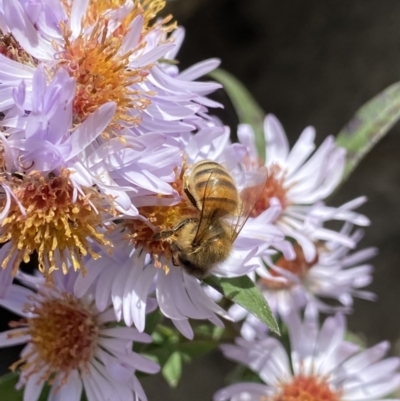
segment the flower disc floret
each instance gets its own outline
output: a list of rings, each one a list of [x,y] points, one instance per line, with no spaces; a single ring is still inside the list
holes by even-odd
[[[100,19],[93,28],[90,36],[81,35],[76,38],[71,38],[71,32],[67,31],[64,34],[64,49],[60,49],[60,66],[66,66],[69,73],[75,80],[77,85],[73,108],[76,123],[83,121],[103,104],[109,101],[114,101],[117,105],[117,109],[112,121],[123,121],[129,124],[138,124],[140,119],[130,116],[130,110],[144,111],[150,103],[149,99],[143,96],[144,92],[137,89],[132,89],[131,86],[144,81],[149,72],[150,66],[133,69],[128,68],[130,54],[139,49],[132,50],[120,55],[123,37],[114,35],[108,32],[108,20]],[[153,93],[145,92],[148,96]]]
[[[19,272],[18,277],[27,287],[13,284],[9,287],[8,298],[0,297],[0,306],[10,309],[22,317],[22,321],[10,323],[11,329],[0,334],[0,347],[6,347],[18,344],[25,345],[20,355],[20,360],[12,365],[10,369],[18,369],[19,380],[16,386],[19,390],[24,387],[24,399],[37,401],[44,396],[42,391],[46,383],[51,386],[50,393],[45,398],[50,399],[80,400],[84,392],[87,401],[111,400],[116,401],[143,401],[147,399],[135,373],[139,370],[149,374],[159,372],[159,365],[133,351],[134,342],[151,343],[151,337],[144,333],[139,333],[136,329],[116,326],[112,309],[106,305],[103,313],[98,310],[92,294],[79,299],[72,295],[75,280],[82,275],[70,270],[68,277],[59,272],[54,273],[52,283],[48,283],[43,277],[35,277]],[[29,289],[34,287],[36,291]]]
[[[282,208],[282,213],[290,202],[290,201],[287,197],[287,193],[290,188],[285,183],[285,174],[283,170],[278,164],[273,164],[267,167],[268,171],[268,177],[264,188],[262,193],[253,210],[251,216],[256,217],[260,215],[263,211],[267,210],[270,206],[271,199],[274,198],[278,199]]]
[[[275,266],[296,276],[301,280],[305,279],[310,268],[317,263],[318,259],[318,253],[315,259],[311,262],[307,262],[305,258],[304,253],[302,249],[298,244],[294,244],[293,247],[295,254],[295,258],[291,260],[287,260],[284,256],[280,256],[278,260],[275,262]],[[261,286],[264,286],[272,290],[278,290],[287,288],[291,288],[294,284],[294,282],[289,280],[283,281],[275,281],[261,276],[260,281]],[[276,270],[271,269],[269,272],[273,277],[282,277],[282,275]]]
[[[253,217],[258,217],[263,211],[276,204],[280,205],[281,213],[275,220],[275,224],[282,229],[286,236],[295,240],[303,249],[307,261],[312,262],[315,258],[317,252],[314,243],[334,239],[353,249],[355,245],[351,239],[328,228],[324,227],[325,222],[332,220],[339,220],[362,226],[368,225],[369,221],[366,217],[352,211],[366,201],[365,197],[360,197],[337,208],[327,207],[323,202],[334,190],[340,182],[345,167],[346,153],[345,149],[336,145],[334,138],[330,136],[316,149],[314,128],[310,127],[305,128],[294,146],[290,149],[289,142],[282,126],[275,116],[267,115],[264,121],[264,134],[266,146],[266,157],[265,164],[269,174],[267,184],[253,212]],[[260,165],[259,157],[255,144],[255,134],[250,126],[243,124],[238,128],[238,137],[240,141],[247,148],[246,165],[249,170],[253,170]]]
[[[12,34],[5,34],[0,32],[0,53],[11,60],[16,61],[20,63],[32,66],[37,66],[38,61],[23,49],[13,36]]]
[[[258,400],[263,401],[380,401],[400,387],[400,359],[396,357],[384,358],[389,348],[389,342],[382,342],[368,349],[362,349],[359,345],[345,340],[346,322],[342,314],[338,314],[325,320],[320,328],[317,310],[311,305],[304,310],[304,317],[294,310],[282,320],[288,331],[289,342],[281,342],[267,335],[263,335],[257,340],[248,340],[237,338],[234,345],[228,344],[221,347],[225,357],[245,365],[260,377],[262,383],[236,383],[217,392],[214,397],[214,401]]]
[[[79,300],[69,294],[54,299],[42,298],[35,304],[28,306],[27,310],[33,314],[33,318],[29,318],[24,322],[13,322],[12,327],[25,327],[26,333],[31,336],[31,344],[34,358],[24,357],[12,366],[14,370],[19,367],[30,370],[30,374],[41,371],[45,366],[44,379],[49,382],[54,374],[60,374],[68,376],[73,369],[88,369],[88,363],[92,360],[97,343],[98,335],[98,322],[90,310]]]
[[[199,218],[200,213],[196,208],[191,205],[183,191],[183,178],[188,166],[185,166],[172,185],[181,197],[181,199],[178,203],[167,206],[146,206],[138,208],[139,214],[145,218],[145,220],[129,220],[124,224],[128,232],[126,236],[135,247],[143,249],[154,258],[154,263],[155,267],[161,267],[168,273],[169,267],[160,263],[159,260],[162,256],[168,261],[172,260],[171,242],[176,238],[174,234],[164,239],[154,239],[156,233],[172,230],[175,227],[182,221],[189,218]],[[160,201],[169,199],[167,197],[159,196]]]
[[[3,261],[1,265],[4,269],[14,253],[18,254],[15,265],[15,270],[21,261],[28,263],[33,252],[38,252],[39,270],[44,273],[50,273],[61,265],[63,272],[67,272],[67,259],[70,259],[75,270],[83,267],[82,256],[89,254],[96,259],[99,255],[91,249],[90,241],[93,241],[104,246],[111,246],[110,242],[105,237],[102,217],[99,211],[104,211],[101,205],[101,199],[96,192],[88,188],[86,195],[74,194],[74,189],[69,180],[69,172],[65,170],[60,176],[44,177],[37,173],[12,177],[11,190],[15,199],[12,199],[7,215],[2,222],[2,234],[0,238],[1,244],[11,240],[12,246],[8,255]],[[3,209],[7,201],[3,199]]]
[[[328,383],[322,378],[314,376],[308,376],[298,375],[292,379],[292,381],[281,385],[281,393],[271,398],[266,398],[261,401],[340,401],[340,395],[336,392],[331,390]]]
[[[126,28],[131,21],[138,15],[143,15],[144,23],[144,27],[146,32],[152,29],[155,24],[156,25],[164,24],[172,18],[169,16],[160,21],[157,21],[153,26],[149,22],[154,19],[165,6],[167,1],[163,0],[139,0],[134,2],[135,3],[132,9],[122,22],[120,30]],[[126,4],[126,0],[105,0],[100,2],[96,0],[91,0],[88,7],[87,12],[85,16],[84,25],[90,26],[97,22],[99,18],[103,16],[106,11],[118,9]]]

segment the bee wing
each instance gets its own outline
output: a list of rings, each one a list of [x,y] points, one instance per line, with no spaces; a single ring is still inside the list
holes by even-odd
[[[240,204],[239,209],[238,216],[236,216],[236,222],[234,225],[234,229],[233,233],[232,242],[236,239],[242,229],[244,225],[247,221],[255,207],[265,187],[267,180],[268,176],[268,172],[267,167],[263,166],[248,180],[249,184],[240,192]]]
[[[210,226],[213,222],[221,217],[221,211],[224,210],[224,206],[225,199],[216,195],[221,181],[218,177],[218,167],[216,167],[210,174],[205,184],[205,186],[202,201],[202,207],[196,234],[193,241],[194,243],[202,241],[208,230]],[[209,214],[208,211],[213,211],[213,213]]]

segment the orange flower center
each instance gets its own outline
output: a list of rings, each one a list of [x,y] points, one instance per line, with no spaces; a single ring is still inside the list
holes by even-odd
[[[71,77],[75,79],[77,86],[73,105],[74,111],[75,124],[79,124],[106,102],[115,102],[118,107],[111,123],[113,135],[118,135],[117,131],[123,126],[135,126],[140,124],[143,111],[151,104],[151,97],[156,93],[135,88],[134,85],[143,82],[149,74],[152,64],[138,68],[129,68],[129,57],[146,46],[146,35],[154,29],[159,28],[166,34],[176,29],[176,23],[170,23],[172,16],[167,16],[153,23],[152,21],[165,6],[165,0],[141,0],[135,1],[132,9],[112,33],[108,28],[107,11],[115,10],[126,5],[126,0],[109,0],[99,1],[91,0],[88,6],[86,14],[82,17],[82,33],[76,38],[72,38],[71,32],[63,22],[59,25],[64,38],[64,44],[61,46],[54,41],[55,55],[58,62],[57,68],[66,68]],[[36,66],[39,62],[23,50],[11,34],[3,34],[0,30],[0,53],[13,60],[27,65]],[[121,48],[124,37],[128,34],[129,24],[139,15],[143,16],[144,21],[139,44],[135,49],[122,53]],[[63,0],[62,4],[67,15],[71,14],[71,2]],[[50,78],[55,71],[48,70]],[[166,37],[163,43],[173,40]],[[110,136],[104,132],[103,136]],[[90,34],[84,33],[90,30]]]
[[[140,215],[146,218],[156,228],[156,232],[147,224],[143,221],[139,220],[130,220],[124,223],[127,233],[126,238],[137,247],[141,247],[154,258],[154,265],[159,268],[163,268],[168,273],[169,267],[160,263],[159,260],[160,256],[164,256],[168,260],[172,259],[171,241],[175,238],[174,234],[163,239],[155,239],[154,237],[157,232],[166,232],[171,230],[184,220],[193,217],[199,217],[200,212],[187,200],[183,192],[183,180],[185,167],[172,185],[175,190],[181,195],[182,199],[180,202],[171,206],[147,206],[138,208]],[[168,198],[160,196],[160,198]]]
[[[84,28],[90,28],[90,35],[82,34],[72,40],[70,32],[65,25],[61,25],[65,43],[63,48],[59,48],[59,66],[65,66],[72,77],[76,80],[77,86],[74,102],[74,108],[75,124],[83,121],[103,104],[112,101],[117,104],[117,109],[110,126],[117,131],[122,125],[135,126],[140,123],[142,112],[151,104],[151,98],[155,93],[134,88],[133,85],[143,82],[149,74],[152,64],[138,68],[129,68],[129,57],[146,46],[145,34],[156,27],[160,27],[165,32],[170,32],[176,28],[176,24],[166,25],[173,18],[169,16],[151,26],[150,22],[165,5],[165,1],[155,0],[148,0],[136,1],[131,11],[121,22],[120,26],[111,33],[108,28],[108,22],[105,12],[122,7],[126,1],[114,0],[91,1],[81,23]],[[124,37],[128,34],[129,23],[140,14],[144,20],[139,46],[125,53],[120,52]],[[65,10],[70,13],[70,4],[64,3]]]
[[[268,177],[263,191],[261,195],[254,208],[251,216],[256,217],[266,210],[270,207],[270,200],[274,197],[278,199],[283,209],[288,205],[287,194],[288,188],[284,186],[285,174],[282,172],[281,167],[275,164],[268,168]]]
[[[43,380],[51,381],[55,374],[61,374],[66,378],[72,370],[80,368],[87,368],[89,362],[93,359],[98,337],[99,328],[96,316],[79,300],[68,294],[63,294],[61,298],[42,298],[37,306],[30,305],[27,310],[35,316],[19,322],[12,322],[9,326],[22,328],[20,334],[29,334],[31,338],[32,351],[10,367],[14,370],[20,367],[24,370],[29,370],[29,375],[44,369]]]
[[[129,58],[133,51],[123,54],[118,53],[121,47],[123,38],[107,35],[107,20],[101,19],[96,24],[90,36],[80,36],[73,40],[68,39],[69,32],[65,32],[65,47],[61,54],[60,66],[66,66],[69,73],[75,80],[77,85],[73,106],[75,123],[82,122],[102,105],[110,101],[117,103],[117,110],[113,118],[114,128],[119,127],[115,125],[118,121],[133,125],[137,125],[140,121],[139,115],[151,102],[145,95],[149,96],[153,93],[134,90],[130,86],[144,81],[149,72],[151,65],[142,68],[128,69]]]
[[[259,401],[340,401],[340,395],[338,392],[331,390],[327,382],[322,378],[311,376],[306,376],[300,375],[293,378],[293,381],[282,385],[279,394],[270,398],[263,398]]]
[[[293,260],[286,260],[283,255],[274,263],[281,268],[294,274],[302,279],[307,275],[307,273],[312,266],[316,264],[318,260],[318,256],[311,262],[307,262],[305,258],[304,253],[301,247],[296,243],[293,247],[297,257]],[[263,277],[259,279],[260,284],[265,286],[270,289],[280,290],[281,289],[290,288],[293,284],[290,282],[286,283],[274,281]],[[277,277],[282,277],[279,273],[271,269],[270,270],[270,275]]]

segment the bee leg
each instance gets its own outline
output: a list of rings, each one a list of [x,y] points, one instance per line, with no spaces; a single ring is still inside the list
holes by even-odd
[[[170,246],[172,251],[172,262],[174,266],[180,266],[177,259],[178,253],[178,252],[182,250],[180,248],[176,243],[172,242]]]
[[[186,195],[188,199],[196,209],[200,210],[200,209],[196,201],[196,200],[189,190],[188,185],[187,187],[186,182],[183,190]]]
[[[158,241],[156,240],[161,240],[169,237],[173,235],[174,233],[174,231],[172,230],[165,230],[167,231],[162,231],[155,234],[154,233],[153,240]]]
[[[177,259],[175,253],[172,257],[172,262],[174,266],[180,266],[178,262],[177,263]]]
[[[199,220],[196,218],[190,218],[186,219],[181,222],[171,230],[167,230],[154,234],[153,239],[154,240],[161,240],[167,238],[171,236],[177,231],[182,228],[187,224],[192,222],[196,222]]]

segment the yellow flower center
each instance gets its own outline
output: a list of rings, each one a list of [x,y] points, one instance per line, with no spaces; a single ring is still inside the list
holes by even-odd
[[[338,392],[331,390],[327,382],[323,378],[312,376],[306,376],[300,375],[293,378],[293,381],[282,385],[279,394],[270,398],[264,397],[259,401],[340,401],[340,395]]]
[[[12,246],[8,255],[2,262],[3,269],[16,252],[15,270],[21,261],[28,263],[33,252],[37,252],[40,271],[47,274],[61,266],[64,273],[68,271],[66,259],[70,258],[75,270],[83,267],[82,257],[89,253],[95,260],[100,256],[92,250],[88,238],[104,246],[111,246],[110,242],[104,237],[104,227],[100,212],[104,212],[99,195],[93,190],[87,187],[85,196],[78,194],[76,200],[73,199],[73,188],[69,181],[69,172],[65,170],[60,176],[44,178],[38,173],[33,173],[27,176],[13,177],[12,185],[14,195],[26,211],[22,213],[20,206],[13,199],[7,216],[2,223],[2,234],[0,238],[0,244],[11,240]],[[0,200],[4,208],[5,199]]]
[[[62,374],[66,380],[69,373],[75,369],[85,369],[93,358],[97,342],[99,330],[99,324],[93,312],[79,300],[69,294],[64,294],[59,298],[36,297],[39,303],[28,307],[28,311],[32,313],[34,317],[18,322],[12,322],[9,326],[22,328],[20,335],[31,335],[30,343],[33,350],[10,367],[14,370],[20,367],[32,374],[44,369],[43,380],[51,381],[55,374]]]
[[[130,13],[122,23],[122,27],[126,28],[129,24],[137,15],[142,14],[144,19],[144,31],[146,32],[152,29],[150,23],[164,8],[166,4],[166,0],[136,0]],[[104,0],[100,2],[97,0],[91,0],[88,7],[83,23],[86,26],[90,26],[97,22],[102,15],[108,10],[114,10],[126,5],[126,0]],[[162,26],[171,20],[171,16],[167,16],[162,21],[156,23],[157,27],[161,22]],[[174,29],[176,25],[174,24],[168,27],[169,30]],[[69,10],[70,6],[65,6],[65,9]]]
[[[72,38],[71,32],[63,21],[59,26],[64,37],[64,42],[62,46],[54,42],[57,68],[65,68],[76,81],[77,87],[73,105],[74,109],[74,123],[79,124],[106,102],[115,102],[118,107],[111,123],[113,134],[117,135],[117,131],[122,125],[134,126],[140,124],[142,112],[149,106],[154,92],[136,89],[131,86],[143,82],[149,74],[152,64],[138,68],[129,68],[129,58],[134,52],[139,51],[146,46],[146,36],[151,30],[159,28],[166,34],[176,29],[176,23],[170,23],[172,16],[167,16],[153,23],[152,21],[165,6],[165,0],[145,0],[135,1],[132,10],[121,22],[119,27],[111,33],[108,28],[107,11],[117,9],[125,5],[125,0],[106,0],[102,1],[92,0],[89,5],[86,13],[82,19],[82,32],[77,38]],[[0,30],[0,53],[11,59],[27,65],[36,66],[39,62],[27,53],[21,47],[11,34],[3,34]],[[129,24],[139,15],[143,15],[144,22],[138,47],[125,53],[120,51],[124,37],[128,32]],[[72,7],[71,2],[62,1],[65,11],[70,17]],[[49,70],[49,77],[56,72]],[[172,40],[165,38],[164,43]],[[104,133],[106,138],[109,134]]]

